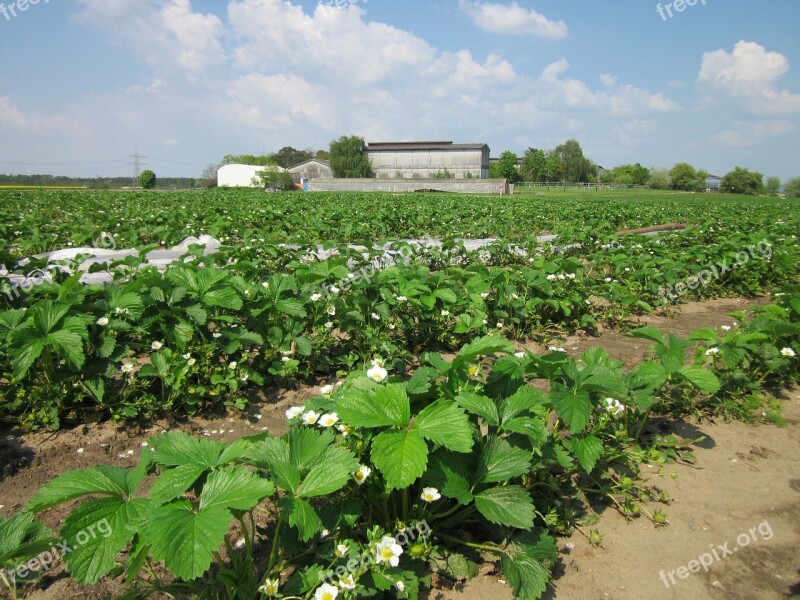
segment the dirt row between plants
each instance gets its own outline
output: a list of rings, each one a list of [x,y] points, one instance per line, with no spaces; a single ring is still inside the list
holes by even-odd
[[[800,389],[794,389],[781,398],[787,427],[718,422],[675,422],[674,433],[688,438],[707,437],[696,450],[697,465],[667,465],[660,477],[657,468],[644,468],[643,476],[671,495],[672,503],[666,509],[670,526],[657,529],[645,517],[628,522],[615,510],[605,509],[596,527],[602,533],[602,545],[593,548],[581,533],[558,540],[562,553],[553,584],[545,598],[562,600],[719,599],[775,599],[800,595]],[[251,406],[245,414],[234,413],[220,418],[165,419],[145,427],[119,427],[112,423],[91,423],[72,430],[24,435],[14,431],[0,431],[0,517],[18,512],[43,484],[66,471],[100,464],[135,465],[143,440],[164,430],[177,429],[227,442],[266,430],[278,435],[285,432],[285,409],[317,393],[318,387],[302,387],[291,391],[267,391],[265,403]],[[639,325],[651,325],[684,336],[702,326],[734,325],[729,313],[763,303],[768,299],[728,299],[683,305],[673,317],[648,316],[639,319]],[[601,346],[631,367],[647,357],[648,341],[631,338],[618,331],[606,331],[598,337],[575,336],[557,343],[574,357],[590,347]],[[70,581],[60,564],[49,571],[41,588],[33,591],[26,597],[44,600],[82,597],[87,600],[118,597],[125,589],[119,581],[107,581],[85,589]],[[455,590],[433,589],[427,596],[432,599],[505,600],[513,595],[492,563],[483,565],[480,576]],[[68,510],[60,507],[45,514],[48,525],[58,531]],[[531,346],[531,350],[542,351],[542,346]]]

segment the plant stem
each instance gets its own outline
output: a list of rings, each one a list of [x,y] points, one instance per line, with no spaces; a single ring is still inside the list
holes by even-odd
[[[270,553],[267,571],[267,576],[271,576],[274,568],[275,568],[277,559],[280,539],[280,532],[283,524],[284,516],[282,511],[278,517],[275,532],[273,536],[273,541]]]
[[[498,546],[493,544],[481,544],[465,541],[450,535],[441,533],[436,533],[436,536],[447,541],[475,549],[482,550],[498,554],[505,554],[505,550]]]

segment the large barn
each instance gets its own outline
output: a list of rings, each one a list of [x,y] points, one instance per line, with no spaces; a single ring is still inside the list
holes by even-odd
[[[388,142],[368,144],[365,154],[371,162],[376,178],[419,178],[423,179],[445,176],[459,179],[468,178],[488,178],[490,149],[487,144],[455,144],[451,141],[436,141],[432,142]]]
[[[300,183],[304,179],[333,178],[332,170],[328,161],[314,158],[289,168],[288,171],[293,177],[296,183]]]

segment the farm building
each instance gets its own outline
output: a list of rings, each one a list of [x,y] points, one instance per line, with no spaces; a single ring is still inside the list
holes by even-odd
[[[317,159],[311,159],[289,168],[288,172],[293,175],[295,182],[299,183],[304,179],[332,178],[333,176],[329,161]]]
[[[258,173],[267,169],[286,171],[282,168],[277,166],[266,167],[262,166],[237,164],[229,164],[219,167],[217,175],[217,183],[219,187],[262,187],[259,182]]]
[[[722,178],[718,176],[714,175],[709,175],[705,180],[705,188],[707,192],[719,192],[721,186],[721,182]]]
[[[436,141],[432,142],[407,142],[369,143],[364,153],[369,159],[376,177],[386,179],[432,178],[446,174],[455,179],[474,178],[485,179],[489,177],[489,160],[490,150],[487,144],[455,144],[451,141]]]

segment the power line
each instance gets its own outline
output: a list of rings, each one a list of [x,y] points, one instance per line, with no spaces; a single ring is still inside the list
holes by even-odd
[[[65,166],[88,165],[104,164],[124,162],[128,159],[122,158],[124,159],[119,159],[100,161],[74,162],[22,162],[0,161],[0,164],[34,166]]]
[[[138,154],[138,146],[135,146],[135,150],[134,155],[128,157],[133,159],[133,170],[132,187],[137,187],[139,183],[139,180],[141,172],[141,166],[148,164],[140,159],[148,157]]]

